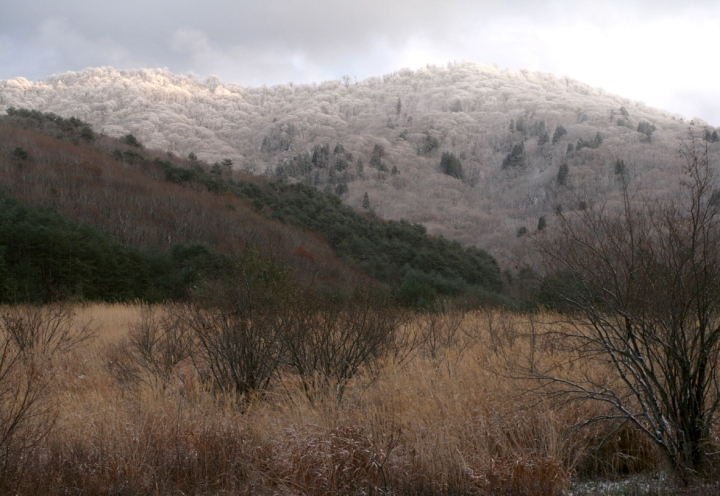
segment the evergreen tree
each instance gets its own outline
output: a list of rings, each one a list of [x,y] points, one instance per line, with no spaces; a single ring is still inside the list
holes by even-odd
[[[463,169],[460,161],[455,155],[450,152],[444,152],[441,159],[440,166],[441,171],[445,174],[456,178],[462,180],[464,179]]]
[[[12,158],[14,159],[26,161],[29,157],[29,156],[28,152],[21,147],[16,147],[12,153]]]
[[[546,130],[539,135],[538,140],[538,146],[542,146],[546,144],[550,141],[549,135]]]
[[[370,165],[376,168],[380,169],[382,164],[382,158],[385,154],[383,145],[376,144],[373,150],[370,161]]]
[[[594,139],[592,148],[597,148],[603,143],[604,139],[601,133],[598,131]]]
[[[505,169],[519,167],[521,168],[525,166],[526,159],[525,152],[524,142],[520,141],[522,142],[515,144],[504,160],[502,164],[502,168]]]
[[[143,148],[142,144],[134,135],[129,133],[129,134],[124,135],[120,140],[126,144],[137,148]]]
[[[625,160],[617,159],[614,166],[614,174],[617,175],[623,175],[626,173],[627,169],[626,165],[624,161]]]
[[[569,168],[567,162],[560,165],[556,181],[559,186],[564,186],[567,184],[567,180],[569,173]]]
[[[369,211],[371,208],[371,206],[368,193],[366,191],[363,196],[362,205],[362,206],[364,209]]]
[[[545,229],[547,225],[546,218],[543,216],[541,216],[538,221],[537,230],[540,231],[544,230]]]
[[[558,125],[555,129],[554,134],[553,132],[552,143],[553,145],[557,144],[562,138],[564,136],[567,134],[567,130],[562,125]]]
[[[329,163],[329,159],[330,153],[329,146],[330,145],[326,144],[321,146],[317,144],[313,149],[313,153],[311,161],[315,166],[319,168],[324,168],[328,167]]]
[[[717,130],[713,131],[712,133],[707,129],[706,129],[704,134],[704,138],[706,142],[707,141],[711,143],[715,143],[719,141],[720,141]]]
[[[95,135],[91,127],[89,126],[84,126],[81,131],[80,137],[84,140],[90,142],[95,140]]]
[[[652,138],[651,139],[652,133],[657,129],[654,125],[648,122],[644,121],[640,121],[638,125],[637,132],[638,132],[644,135],[641,139],[641,141],[650,142]]]
[[[435,149],[439,148],[440,144],[437,138],[433,136],[426,132],[422,142],[419,149],[419,154],[428,155],[434,151]]]

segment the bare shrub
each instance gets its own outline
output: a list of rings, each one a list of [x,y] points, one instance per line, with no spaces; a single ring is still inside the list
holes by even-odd
[[[543,382],[551,394],[577,401],[589,400],[611,406],[613,411],[589,419],[632,424],[652,440],[665,456],[675,473],[686,482],[706,469],[712,453],[711,429],[718,419],[720,403],[720,219],[720,206],[712,198],[718,182],[705,149],[692,142],[684,150],[687,160],[681,192],[674,198],[665,200],[632,194],[624,181],[622,208],[595,207],[566,216],[560,214],[554,235],[537,235],[535,245],[546,272],[541,285],[551,301],[573,315],[560,320],[531,343],[530,350],[555,353],[557,361],[541,363],[535,356],[524,370]]]
[[[58,353],[66,353],[74,349],[91,338],[93,334],[89,322],[78,328],[75,321],[75,310],[70,303],[59,302],[43,306],[29,305],[21,305],[4,308],[0,315],[0,328],[10,336],[20,351],[50,357]]]
[[[147,373],[153,382],[158,382],[163,388],[171,382],[177,365],[190,357],[195,347],[195,337],[189,325],[185,313],[185,307],[178,305],[168,305],[161,309],[148,306],[143,306],[141,310],[141,319],[139,323],[131,327],[128,340],[130,355],[134,362]]]
[[[389,356],[371,364],[371,381],[351,380],[342,403],[329,402],[319,405],[304,401],[301,381],[271,382],[269,399],[241,412],[230,402],[218,401],[217,391],[189,378],[184,389],[168,388],[162,396],[138,380],[131,389],[105,374],[105,361],[120,359],[138,374],[143,373],[134,361],[124,362],[123,347],[102,342],[119,343],[131,327],[125,323],[138,321],[137,307],[96,306],[83,308],[103,331],[103,339],[52,370],[58,379],[46,390],[59,412],[53,429],[28,456],[31,462],[19,487],[0,488],[2,494],[437,494],[540,495],[593,494],[597,492],[578,492],[586,479],[658,471],[662,466],[662,454],[638,428],[627,425],[619,430],[610,423],[595,423],[578,430],[578,422],[613,411],[596,402],[565,403],[560,407],[526,392],[535,382],[490,373],[503,356],[491,353],[486,312],[468,313],[462,331],[476,339],[453,368],[433,367],[418,354],[401,368]],[[535,314],[534,332],[541,364],[565,366],[564,351],[557,343],[544,340],[547,329],[556,325],[552,314]],[[502,329],[502,318],[514,332],[513,353],[527,350],[533,333],[525,315],[494,312],[493,329]],[[661,476],[666,494],[678,493],[671,480]],[[584,370],[578,362],[568,372],[580,376]],[[488,361],[480,364],[476,353],[488,352]],[[400,326],[418,332],[412,320]],[[696,494],[716,494],[716,486]],[[623,483],[622,494],[646,494],[627,491]],[[593,362],[598,373],[607,371]]]
[[[500,458],[487,465],[481,473],[476,475],[479,487],[489,494],[534,495],[559,495],[564,493],[570,479],[570,471],[564,466],[563,461],[552,457],[539,458],[521,455],[516,457]]]
[[[318,392],[333,392],[337,401],[341,401],[348,382],[364,367],[370,366],[380,357],[392,350],[394,343],[394,334],[402,322],[403,316],[383,301],[381,297],[368,290],[360,289],[348,297],[324,296],[313,290],[305,292],[288,310],[285,325],[281,334],[286,351],[287,362],[300,378],[306,395],[311,399]]]
[[[432,359],[436,359],[450,348],[459,347],[460,355],[467,346],[467,342],[463,343],[465,337],[461,330],[465,317],[465,313],[461,311],[452,309],[443,309],[439,311],[424,312],[418,316],[416,325],[418,326],[423,345],[422,348],[425,355]]]
[[[68,352],[90,338],[92,334],[88,323],[76,330],[74,323],[75,311],[69,304],[59,303],[43,307],[24,305],[3,308],[0,313],[0,490],[11,490],[14,484],[19,484],[28,461],[28,455],[52,428],[54,421],[54,408],[48,397],[49,377],[44,368],[54,355]]]
[[[46,389],[47,383],[42,373],[37,367],[35,361],[21,350],[12,335],[8,334],[7,329],[3,329],[0,339],[0,490],[9,490],[21,479],[27,455],[46,434],[52,426],[52,410],[47,402]]]
[[[612,425],[597,423],[580,431],[575,431],[577,435],[587,447],[583,452],[583,456],[575,468],[579,476],[586,478],[590,477],[617,478],[632,474],[649,473],[657,470],[663,463],[662,455],[654,444],[641,430],[630,424],[626,424],[618,428]]]
[[[485,329],[490,340],[489,344],[495,353],[505,348],[512,348],[519,333],[517,326],[516,318],[507,311],[488,311],[484,313],[485,321]]]
[[[222,391],[234,392],[244,397],[266,390],[278,368],[283,354],[282,342],[280,335],[283,325],[280,308],[286,302],[291,290],[288,271],[268,260],[253,254],[237,262],[227,279],[208,284],[197,294],[194,302],[186,308],[186,323],[198,339],[198,351],[193,358],[200,371],[207,370],[217,388]]]
[[[104,367],[115,380],[120,384],[126,387],[131,388],[139,384],[141,377],[141,371],[133,355],[127,340],[117,344],[114,343],[106,346],[102,354],[104,359],[103,362]]]

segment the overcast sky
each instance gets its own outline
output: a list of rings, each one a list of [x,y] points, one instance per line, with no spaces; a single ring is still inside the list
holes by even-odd
[[[720,127],[720,1],[716,0],[594,0],[590,1],[546,0],[414,0],[0,0],[0,80],[21,76],[34,81],[58,73],[106,65],[120,69],[165,67],[179,74],[215,75],[226,81],[247,85],[319,81],[349,75],[359,80],[408,67],[414,69],[430,64],[467,61],[498,65],[501,69],[542,71],[572,78],[689,118],[698,117]]]

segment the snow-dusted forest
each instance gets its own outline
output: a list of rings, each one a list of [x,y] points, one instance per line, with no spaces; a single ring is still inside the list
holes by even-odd
[[[76,117],[91,123],[97,131],[115,137],[133,133],[145,146],[184,156],[193,153],[209,163],[230,159],[234,166],[292,181],[303,181],[340,195],[345,202],[360,209],[372,209],[381,217],[406,219],[425,224],[430,232],[486,248],[501,258],[516,242],[520,233],[549,225],[558,209],[573,209],[617,195],[619,176],[629,177],[652,191],[662,192],[675,187],[679,179],[680,147],[694,135],[717,158],[720,152],[717,130],[698,120],[691,121],[568,79],[547,74],[502,71],[492,66],[465,63],[398,72],[358,82],[349,77],[324,83],[251,88],[225,83],[217,78],[200,79],[159,70],[116,71],[108,67],[68,73],[33,82],[20,78],[0,82],[0,111],[13,106]]]

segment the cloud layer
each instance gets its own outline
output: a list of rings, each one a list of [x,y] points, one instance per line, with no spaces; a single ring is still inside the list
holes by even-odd
[[[96,66],[112,66],[119,68],[166,67],[176,73],[214,74],[228,81],[249,85],[318,81],[348,75],[359,79],[396,70],[463,60],[498,64],[501,68],[536,70],[569,76],[646,103],[720,125],[720,93],[716,84],[720,71],[711,59],[720,44],[720,5],[715,1],[685,2],[681,8],[670,1],[590,2],[506,0],[389,1],[371,0],[276,0],[268,3],[245,0],[150,0],[93,0],[7,0],[0,7],[0,79],[22,76],[33,80],[62,72]]]

